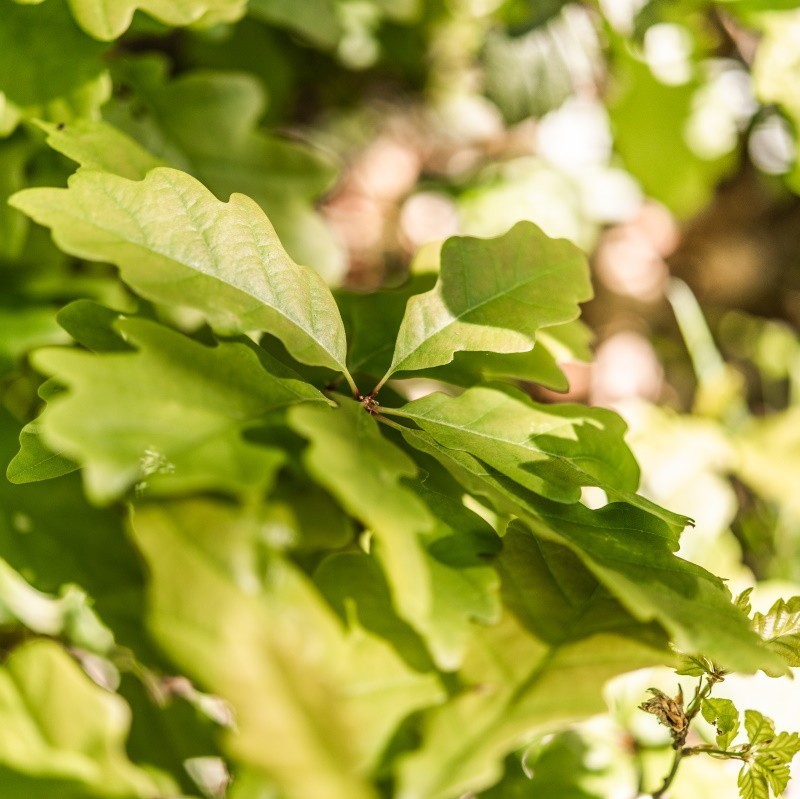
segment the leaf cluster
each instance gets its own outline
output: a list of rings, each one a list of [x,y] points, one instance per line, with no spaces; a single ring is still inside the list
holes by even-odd
[[[244,16],[242,0],[47,0],[31,3],[0,0],[0,131],[14,145],[3,149],[0,262],[14,265],[9,302],[0,309],[4,384],[0,442],[8,469],[0,518],[0,797],[126,797],[197,796],[363,799],[448,799],[489,789],[501,779],[505,758],[533,738],[600,711],[605,680],[638,667],[676,663],[675,646],[708,675],[733,670],[782,674],[796,661],[798,611],[794,599],[751,621],[718,577],[675,554],[688,519],[639,494],[639,467],[625,440],[624,420],[608,409],[533,401],[525,383],[567,387],[558,363],[565,351],[580,355],[588,335],[577,317],[591,294],[587,259],[575,245],[522,221],[497,238],[454,236],[443,244],[435,271],[367,296],[328,287],[343,269],[342,255],[313,205],[335,178],[330,159],[309,147],[260,131],[264,94],[252,76],[206,70],[173,75],[163,57],[126,54],[127,30],[182,26],[210,29]],[[798,739],[748,710],[747,786],[753,797],[782,784]],[[325,23],[343,3],[320,0],[296,15],[280,0],[261,0],[249,11],[333,47]],[[739,726],[732,707],[707,699],[702,706],[729,748]],[[674,729],[695,714],[662,694],[655,699]],[[412,4],[383,1],[375,18],[405,19]],[[595,509],[581,501],[587,487],[603,491],[608,502]],[[68,68],[47,49],[56,39],[74,55]],[[419,378],[437,381],[438,390],[419,395]],[[35,76],[18,67],[35,56],[42,68]]]

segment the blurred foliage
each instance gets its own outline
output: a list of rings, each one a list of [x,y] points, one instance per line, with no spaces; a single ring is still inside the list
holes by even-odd
[[[349,541],[352,523],[335,501],[337,485],[313,485],[298,464],[296,439],[271,448],[219,441],[209,449],[194,487],[234,462],[247,474],[253,451],[269,461],[265,483],[275,483],[269,510],[236,520],[224,501],[189,500],[168,520],[150,508],[127,533],[122,506],[96,508],[85,501],[71,458],[39,449],[34,416],[67,379],[43,382],[28,356],[36,348],[78,340],[90,351],[127,348],[107,322],[102,340],[84,338],[62,306],[76,299],[139,315],[131,335],[158,320],[202,338],[209,334],[195,312],[134,300],[111,268],[63,252],[6,199],[25,187],[65,185],[77,164],[136,179],[158,164],[195,175],[219,200],[243,191],[267,212],[292,259],[316,269],[334,286],[363,371],[392,353],[369,350],[365,331],[398,330],[393,298],[366,308],[360,289],[412,296],[430,290],[440,242],[456,232],[491,237],[526,219],[592,253],[596,296],[584,311],[597,339],[591,362],[585,327],[552,328],[534,357],[472,360],[469,352],[423,376],[466,385],[475,378],[517,378],[540,401],[576,400],[613,407],[626,418],[646,497],[697,521],[682,537],[680,555],[724,577],[735,592],[755,584],[754,603],[765,612],[777,594],[800,593],[800,203],[800,4],[795,0],[604,0],[588,3],[547,0],[198,0],[93,3],[88,0],[0,1],[0,445],[7,465],[23,440],[11,474],[61,475],[50,483],[0,487],[0,649],[0,797],[196,796],[281,799],[258,769],[292,770],[258,745],[272,721],[256,707],[243,725],[246,756],[229,774],[221,758],[232,756],[230,707],[170,673],[179,669],[213,683],[228,656],[252,662],[254,690],[293,692],[303,675],[275,672],[250,636],[265,610],[235,583],[248,568],[304,530],[295,567],[278,559],[274,584],[259,585],[281,622],[267,642],[284,656],[298,645],[314,666],[313,644],[295,633],[287,596],[295,592],[327,636],[334,612],[309,593],[301,573],[312,573],[336,615],[352,617],[352,595],[373,597],[372,612],[390,603],[383,577],[346,557],[317,569],[314,548]],[[591,799],[652,790],[669,767],[669,736],[635,709],[653,673],[616,681],[606,690],[610,714],[538,740],[505,760],[503,777],[481,796]],[[375,767],[382,795],[391,795],[390,759],[413,748],[419,729],[350,697],[375,745],[358,752],[316,723],[328,711],[317,694],[293,721],[330,758]],[[382,622],[360,615],[336,646],[417,687],[429,704],[443,691],[416,668],[425,654],[416,632],[389,608]],[[732,676],[725,686],[790,729],[800,711],[800,689]],[[676,796],[734,795],[737,773],[709,759],[691,758],[675,783]],[[172,633],[183,599],[210,591],[226,600],[215,616],[199,620],[180,642]],[[180,548],[189,519],[209,513],[236,544],[226,555],[208,535]],[[126,383],[101,375],[108,417],[142,385],[131,372]],[[204,635],[229,636],[237,648],[197,665]],[[171,586],[169,575],[189,568],[183,560],[202,563],[202,581]],[[222,343],[210,358],[244,357],[253,342]],[[475,615],[492,616],[476,566]],[[152,463],[150,486],[170,485],[171,475]],[[426,765],[407,759],[403,774],[412,785]],[[32,702],[49,708],[34,724],[24,710]],[[241,707],[248,708],[244,687],[224,684]],[[344,671],[335,676],[355,694],[364,687]],[[283,361],[282,345],[263,341],[263,349]],[[291,453],[287,467],[275,477],[280,449]],[[225,630],[226,612],[236,617],[241,628]],[[250,431],[274,444],[274,430]],[[117,478],[141,488],[140,474]]]

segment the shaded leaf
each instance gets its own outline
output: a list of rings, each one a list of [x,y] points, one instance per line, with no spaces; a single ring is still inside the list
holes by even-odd
[[[20,449],[9,464],[6,475],[12,483],[19,484],[34,482],[55,478],[75,471],[80,468],[79,464],[67,457],[61,452],[56,452],[45,446],[41,436],[41,426],[37,419],[22,428],[19,441]]]
[[[578,303],[590,299],[591,292],[585,256],[570,242],[550,239],[531,223],[521,221],[503,236],[493,239],[455,237],[447,240],[442,249],[439,280],[430,292],[410,298],[401,326],[391,366],[385,379],[394,372],[424,369],[449,363],[457,351],[499,352],[503,353],[526,352],[533,348],[537,331],[541,328],[570,321],[578,317]]]
[[[292,409],[288,416],[290,426],[311,443],[303,459],[309,473],[339,501],[346,511],[362,522],[374,535],[378,557],[386,573],[398,614],[424,635],[430,623],[433,598],[432,578],[420,535],[433,532],[435,521],[426,506],[401,480],[416,475],[417,467],[405,453],[381,435],[376,422],[358,403],[339,397],[338,409],[302,407]]]
[[[302,35],[319,47],[330,48],[337,43],[341,34],[341,28],[335,0],[306,0],[300,5],[291,0],[249,0],[248,13],[273,25],[279,25]]]
[[[314,270],[297,265],[288,257],[259,206],[243,195],[233,195],[228,203],[220,203],[194,178],[170,168],[157,168],[138,183],[104,173],[82,171],[71,177],[69,189],[35,188],[16,193],[12,204],[52,230],[55,241],[65,251],[88,259],[109,261],[120,267],[122,278],[147,299],[197,308],[216,326],[226,331],[268,330],[280,338],[294,357],[303,362],[345,371],[345,337],[341,319],[330,291]]]
[[[662,662],[666,654],[666,639],[657,626],[640,624],[615,601],[564,547],[538,541],[521,525],[513,524],[503,539],[503,550],[497,562],[501,576],[503,597],[510,610],[499,625],[481,629],[474,637],[460,675],[466,689],[445,705],[425,713],[421,748],[399,761],[399,794],[410,799],[445,799],[489,786],[500,777],[502,758],[534,733],[598,712],[603,705],[599,688],[611,676],[642,665]]]
[[[410,444],[435,458],[472,494],[485,498],[501,512],[522,518],[539,538],[559,542],[574,551],[589,570],[619,599],[632,615],[641,620],[657,620],[669,632],[680,650],[706,653],[715,661],[743,671],[753,671],[759,668],[785,668],[777,657],[764,648],[759,639],[750,629],[749,621],[731,602],[729,593],[721,580],[705,570],[674,555],[678,527],[670,527],[664,520],[642,510],[623,503],[614,503],[596,511],[579,504],[565,505],[547,501],[513,483],[468,453],[443,447],[424,432],[407,430],[402,433]],[[704,606],[703,614],[697,614],[697,602]]]
[[[107,46],[91,39],[78,28],[65,3],[60,0],[49,0],[36,6],[18,4],[12,0],[0,0],[0,89],[15,105],[23,107],[37,107],[76,91],[100,75],[105,69],[102,57]],[[35,63],[35,70],[29,67]]]
[[[87,504],[78,475],[69,475],[43,483],[13,486],[4,478],[0,478],[0,552],[5,560],[38,590],[53,595],[62,595],[69,585],[78,585],[90,596],[93,610],[104,624],[112,630],[118,644],[133,648],[140,660],[153,663],[155,657],[152,647],[143,630],[142,570],[136,554],[125,535],[119,511],[115,509],[98,509]],[[0,415],[0,459],[6,462],[16,448],[19,426],[3,411]]]

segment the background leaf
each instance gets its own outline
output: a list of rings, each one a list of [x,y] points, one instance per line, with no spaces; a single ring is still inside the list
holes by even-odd
[[[98,39],[108,41],[115,39],[125,32],[131,23],[135,11],[140,9],[168,25],[183,26],[197,22],[214,23],[235,21],[243,15],[245,3],[241,0],[115,0],[110,3],[97,0],[69,0],[70,6],[77,21],[86,32]]]
[[[37,640],[17,649],[0,670],[0,709],[4,722],[0,737],[0,797],[36,796],[45,799],[76,799],[87,796],[149,799],[175,790],[174,785],[162,776],[158,778],[133,765],[126,757],[125,744],[131,713],[123,700],[93,683],[56,643]]]

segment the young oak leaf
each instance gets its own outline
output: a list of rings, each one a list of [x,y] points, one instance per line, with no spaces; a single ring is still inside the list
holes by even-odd
[[[570,321],[579,315],[578,304],[591,298],[592,294],[585,256],[573,245],[565,240],[548,238],[534,223],[520,222],[504,235],[493,239],[452,237],[442,246],[440,278],[432,290],[409,299],[399,332],[392,362],[378,389],[395,372],[420,370],[451,363],[456,352],[467,351],[510,353],[527,352],[534,348],[537,330]]]
[[[131,92],[128,97],[115,97],[104,113],[119,129],[172,166],[192,174],[222,201],[238,191],[253,199],[266,213],[291,259],[311,266],[331,283],[339,281],[347,267],[342,249],[315,206],[318,199],[333,186],[338,171],[335,161],[318,149],[263,130],[260,124],[266,104],[263,86],[253,75],[231,71],[198,70],[171,77],[171,67],[167,59],[150,56],[115,60],[112,74],[116,82]]]
[[[728,699],[711,697],[703,700],[701,707],[702,715],[707,722],[714,725],[717,732],[717,744],[719,748],[725,750],[730,746],[738,733],[740,724],[739,719],[739,713],[732,701]]]
[[[68,189],[35,188],[16,193],[10,203],[50,229],[60,249],[86,259],[111,262],[120,268],[121,278],[143,297],[158,302],[191,307],[201,311],[214,327],[225,332],[268,331],[280,339],[294,358],[304,363],[327,367],[347,375],[345,331],[333,296],[321,277],[308,267],[298,265],[287,255],[267,217],[256,203],[245,195],[232,194],[228,203],[219,202],[201,183],[183,172],[169,168],[156,168],[138,183],[111,174],[82,170],[71,177]]]
[[[569,547],[634,616],[643,620],[657,620],[670,633],[679,650],[705,653],[726,667],[752,672],[760,668],[781,669],[781,660],[767,649],[750,627],[749,621],[731,602],[729,593],[721,580],[698,566],[675,556],[679,533],[685,523],[685,518],[657,508],[649,512],[623,503],[612,503],[596,511],[579,503],[569,504],[550,502],[523,488],[467,452],[445,447],[424,431],[407,429],[402,434],[410,445],[435,458],[469,493],[485,498],[498,513],[522,518],[540,539],[558,542]],[[703,615],[696,612],[698,602],[704,607]]]
[[[765,642],[767,647],[781,656],[789,666],[794,667],[800,666],[800,596],[796,596],[787,600],[779,599],[775,602],[766,614],[755,613],[752,620],[753,628]]]
[[[770,791],[777,797],[782,794],[788,784],[790,773],[789,764],[800,749],[800,734],[783,732],[776,733],[773,721],[756,710],[745,710],[745,726],[749,741],[749,747],[745,764],[739,774],[738,783],[742,799],[768,799]]]
[[[136,484],[160,491],[219,489],[235,493],[256,490],[270,483],[284,456],[279,450],[252,443],[242,437],[243,431],[260,423],[269,412],[300,402],[325,402],[323,396],[310,386],[292,377],[288,370],[270,362],[246,344],[229,342],[210,348],[148,320],[130,318],[117,321],[117,327],[137,351],[95,354],[73,349],[46,349],[36,352],[31,360],[38,369],[55,377],[67,390],[52,397],[39,421],[45,447],[83,465],[86,491],[95,503],[108,503]]]
[[[665,518],[671,524],[678,522],[681,529],[689,520],[664,511],[636,493],[639,480],[639,468],[623,437],[627,426],[619,416],[608,410],[576,405],[545,405],[534,402],[524,393],[510,386],[474,386],[455,399],[439,392],[412,402],[392,413],[412,420],[444,446],[468,452],[532,491],[557,502],[572,503],[579,501],[582,486],[597,486],[606,491],[610,500],[620,500]]]

